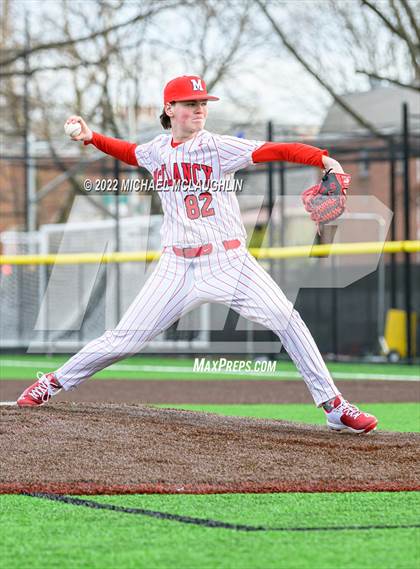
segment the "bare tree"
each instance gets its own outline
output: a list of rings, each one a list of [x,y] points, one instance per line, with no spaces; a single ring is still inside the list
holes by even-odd
[[[200,0],[188,6],[184,11],[185,18],[189,25],[184,36],[179,44],[186,64],[194,66],[199,74],[205,77],[209,90],[213,88],[232,73],[246,56],[257,47],[259,43],[258,38],[252,38],[249,33],[253,15],[253,2],[249,0],[244,0],[240,2],[222,4],[217,0]]]
[[[21,136],[24,128],[22,113],[22,86],[25,78],[31,77],[31,129],[38,139],[48,142],[51,157],[58,171],[64,171],[67,166],[61,155],[63,121],[70,112],[82,115],[93,126],[102,132],[121,138],[126,131],[127,114],[122,110],[129,105],[135,118],[140,113],[150,70],[154,61],[153,75],[167,76],[167,62],[179,61],[185,69],[205,75],[210,90],[233,74],[260,40],[249,38],[249,29],[252,22],[253,1],[249,0],[233,4],[225,9],[221,18],[219,1],[215,0],[184,1],[174,0],[150,0],[142,3],[141,8],[135,3],[98,0],[84,4],[62,0],[54,5],[60,14],[50,13],[48,6],[37,15],[42,25],[32,25],[30,48],[24,47],[21,28],[10,26],[9,41],[1,56],[3,67],[1,72],[3,79],[0,96],[7,99],[9,129],[7,133],[11,138]],[[81,191],[77,176],[71,175],[68,180],[72,195]],[[63,219],[71,203],[71,197],[62,201],[58,218]],[[173,21],[168,24],[174,18],[183,24],[174,33]],[[24,57],[29,58],[29,70],[23,68]],[[82,156],[86,151],[82,145],[77,145]],[[171,40],[165,39],[169,28]],[[12,8],[18,4],[10,2]]]
[[[417,35],[418,31],[417,14],[414,3],[403,0],[389,0],[375,3],[363,0],[355,10],[356,2],[345,3],[333,2],[312,2],[310,14],[307,9],[307,3],[269,3],[264,0],[255,0],[274,33],[282,48],[292,55],[345,112],[352,116],[357,123],[376,136],[383,137],[381,132],[346,101],[342,95],[354,89],[358,90],[363,86],[358,83],[358,78],[385,80],[401,86],[418,90],[418,53],[419,45]]]
[[[389,81],[411,88],[420,89],[420,22],[417,17],[420,11],[420,3],[406,0],[388,0],[388,2],[374,2],[370,0],[361,0],[362,6],[375,15],[380,22],[390,33],[389,43],[398,41],[405,50],[411,64],[411,82],[405,83],[389,75],[385,75],[383,78]],[[365,70],[360,70],[360,72],[373,76],[378,76],[374,69],[370,72]]]
[[[168,8],[172,8],[179,5],[179,0],[172,2],[165,2],[165,0],[152,1],[150,7],[125,21],[113,24],[99,30],[82,35],[76,38],[46,42],[40,42],[28,49],[17,49],[5,50],[12,52],[0,60],[0,65],[5,66],[9,65],[26,56],[44,51],[49,51],[53,49],[60,49],[78,43],[86,42],[108,34],[114,31],[120,30],[163,11]],[[101,5],[106,8],[106,3],[102,1]],[[119,7],[114,5],[114,9]]]

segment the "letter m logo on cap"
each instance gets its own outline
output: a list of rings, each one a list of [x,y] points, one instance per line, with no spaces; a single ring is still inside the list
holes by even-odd
[[[204,89],[202,85],[201,79],[191,79],[192,86],[194,91],[204,91]]]

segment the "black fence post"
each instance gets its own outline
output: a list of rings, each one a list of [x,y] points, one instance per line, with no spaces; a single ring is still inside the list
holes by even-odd
[[[279,164],[279,183],[280,205],[280,246],[283,247],[285,246],[285,201],[286,189],[285,168],[284,163],[282,160]],[[286,281],[286,276],[285,271],[286,267],[286,263],[285,259],[280,259],[280,285],[282,289],[285,287]]]
[[[268,206],[269,220],[268,224],[269,230],[269,247],[273,247],[273,226],[271,222],[271,217],[272,217],[274,197],[273,193],[274,187],[274,170],[272,162],[268,162]],[[267,124],[267,141],[273,141],[273,125],[271,119]],[[273,266],[272,260],[270,260],[270,272],[272,272]]]
[[[24,170],[25,179],[24,183],[25,193],[24,205],[25,217],[24,223],[25,231],[29,231],[30,227],[30,222],[31,208],[33,205],[30,201],[29,169],[30,165],[29,146],[30,118],[29,93],[29,84],[30,72],[28,52],[30,47],[29,30],[29,24],[28,15],[26,12],[25,17],[25,48],[23,60],[24,60],[24,80],[23,103],[23,117],[24,121],[23,136],[23,148]]]
[[[391,222],[391,240],[396,241],[396,214],[397,216],[396,207],[396,156],[395,141],[393,137],[391,137],[389,143],[390,169],[390,208],[393,214]],[[394,254],[390,254],[390,308],[397,308],[397,286],[396,263],[396,259]]]
[[[16,265],[17,281],[17,288],[18,310],[18,333],[19,341],[24,345],[24,334],[25,330],[24,323],[24,290],[23,292],[24,282],[23,284],[24,277],[23,273],[25,269],[25,265]]]
[[[402,113],[403,115],[403,153],[404,175],[404,239],[408,241],[410,238],[410,179],[409,175],[410,165],[410,151],[409,128],[409,113],[407,103],[403,103]],[[407,357],[408,364],[413,364],[412,353],[411,315],[411,262],[410,253],[404,252],[404,280],[406,323]]]
[[[274,243],[274,233],[273,222],[272,215],[273,217],[274,195],[274,166],[272,162],[268,162],[268,176],[267,180],[268,184],[268,226],[269,232],[268,236],[269,242],[269,247],[273,247]],[[273,124],[270,119],[267,124],[267,141],[273,141]],[[270,258],[269,262],[270,272],[271,277],[274,278],[274,260]],[[273,341],[276,337],[274,332],[270,332],[270,340]]]

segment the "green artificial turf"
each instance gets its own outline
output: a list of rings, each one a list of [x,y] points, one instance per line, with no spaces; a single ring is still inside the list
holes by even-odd
[[[180,358],[141,356],[135,356],[113,365],[95,375],[94,379],[109,378],[132,379],[160,379],[164,380],[183,379],[193,380],[242,379],[256,380],[261,379],[296,379],[300,377],[292,362],[284,361],[277,362],[276,373],[253,373],[197,372],[193,371],[193,358]],[[412,366],[400,364],[329,363],[328,363],[328,367],[336,379],[379,379],[383,376],[391,378],[409,378],[420,379],[418,366]],[[21,355],[1,355],[0,360],[0,379],[33,379],[38,371],[53,371],[69,359],[64,356],[49,356],[34,354],[23,354]],[[235,360],[247,360],[238,356]]]
[[[350,529],[342,531],[277,531],[246,532],[228,529],[202,527],[190,524],[116,512],[100,511],[23,496],[0,496],[2,522],[1,551],[2,566],[12,569],[86,568],[93,569],[194,569],[198,568],[255,569],[325,569],[335,567],[343,569],[417,569],[419,564],[418,529]],[[419,493],[385,493],[226,495],[193,496],[186,495],[164,496],[157,495],[111,496],[86,497],[95,501],[225,522],[255,526],[292,528],[382,525],[393,526],[418,524]]]
[[[199,404],[168,405],[159,405],[159,406],[190,410],[203,411],[228,416],[236,416],[266,418],[300,422],[304,423],[325,425],[325,417],[323,411],[310,404],[237,404],[233,405]],[[420,432],[420,406],[416,403],[373,403],[365,404],[361,403],[359,407],[373,414],[379,419],[378,430],[406,432]]]

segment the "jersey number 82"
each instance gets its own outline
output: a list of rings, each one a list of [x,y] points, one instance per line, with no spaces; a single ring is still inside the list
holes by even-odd
[[[190,195],[186,196],[185,201],[185,205],[188,218],[194,220],[200,217],[204,217],[215,216],[215,209],[210,207],[212,200],[212,195],[207,192],[203,192],[198,197],[195,195]],[[202,205],[198,202],[204,202]]]

